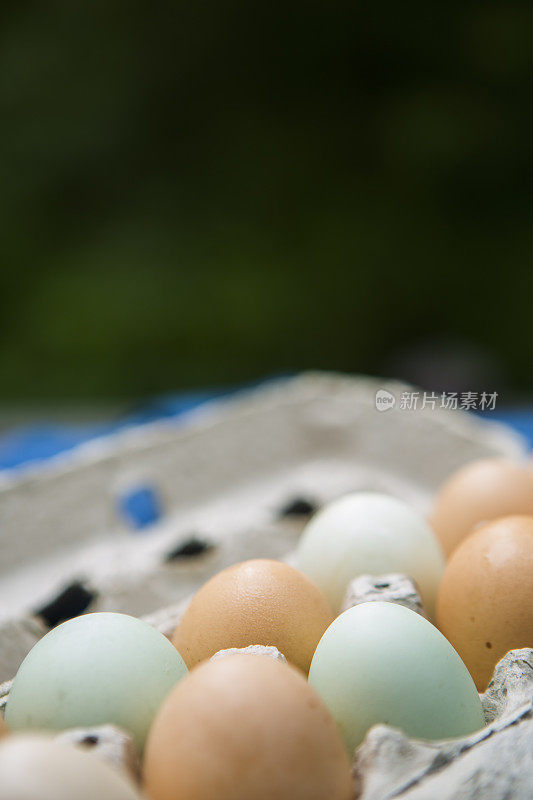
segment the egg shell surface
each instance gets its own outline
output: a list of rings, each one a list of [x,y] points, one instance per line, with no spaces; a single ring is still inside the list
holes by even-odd
[[[8,737],[0,743],[0,800],[142,800],[142,794],[127,777],[89,751],[56,742],[43,736],[21,734]]]
[[[150,731],[144,761],[144,782],[146,791],[152,800],[271,800],[351,800],[353,793],[348,756],[334,721],[322,702],[300,671],[291,666],[260,656],[238,654],[203,663],[175,688],[163,704]]]
[[[345,611],[333,622],[320,641],[311,665],[309,680],[322,698],[338,724],[350,753],[358,746],[371,726],[378,723],[385,723],[402,730],[410,737],[434,739],[466,735],[484,726],[484,717],[479,697],[474,683],[461,659],[447,640],[429,621],[417,613],[399,604],[377,601],[360,604]]]
[[[477,460],[469,463],[452,474],[439,490],[430,519],[431,524],[440,540],[445,553],[448,558],[458,545],[479,525],[500,517],[511,515],[533,515],[533,476],[521,465],[505,459],[492,458]]]
[[[344,496],[326,506],[313,517],[304,530],[297,549],[297,565],[323,591],[334,611],[339,611],[349,582],[361,574],[379,575],[389,573],[403,573],[415,579],[419,587],[426,612],[431,618],[434,614],[438,587],[444,567],[444,557],[437,539],[426,521],[403,501],[385,494],[369,492],[359,492]]]
[[[437,620],[440,629],[459,653],[473,676],[479,691],[484,691],[489,683],[495,665],[509,650],[533,646],[533,517],[518,515],[496,520],[476,530],[465,539],[453,553],[447,565],[439,592]]]
[[[175,630],[173,642],[190,668],[221,650],[257,645],[274,646],[292,663],[307,673],[316,645],[333,618],[331,610],[325,597],[309,578],[293,567],[281,562],[267,559],[257,559],[243,562],[225,569],[213,577],[197,592]]]
[[[21,665],[14,680],[6,708],[6,721],[11,731],[32,730],[62,730],[69,728],[113,723],[123,728],[131,734],[138,748],[142,750],[147,732],[162,700],[188,670],[177,651],[161,633],[143,621],[124,614],[99,612],[74,618],[53,629],[34,646]]]

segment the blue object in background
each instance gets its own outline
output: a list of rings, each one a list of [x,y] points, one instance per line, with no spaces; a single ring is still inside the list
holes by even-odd
[[[163,514],[163,507],[161,499],[158,492],[155,487],[147,485],[139,485],[122,492],[117,499],[119,511],[126,522],[130,527],[137,530],[141,530],[151,526],[160,520]]]
[[[507,409],[500,410],[481,412],[477,415],[489,421],[502,423],[507,425],[526,439],[529,445],[530,449],[533,449],[533,408]]]
[[[102,423],[78,425],[45,423],[28,425],[12,429],[0,435],[0,469],[13,469],[30,463],[47,459],[91,440],[117,432],[124,429],[164,419],[177,418],[213,399],[231,394],[234,390],[205,391],[161,396],[125,414],[118,419]]]
[[[46,459],[96,438],[114,433],[123,429],[164,419],[177,419],[187,412],[193,410],[214,399],[228,396],[240,390],[233,388],[164,395],[138,407],[118,419],[92,425],[57,425],[47,424],[26,426],[12,430],[0,435],[0,469],[11,469],[20,467],[29,463]],[[531,448],[533,448],[533,409],[507,409],[485,412],[473,412],[482,418],[506,424],[526,438]],[[149,500],[141,497],[134,501],[138,504],[146,503],[145,511],[138,511],[140,518],[155,513],[155,502],[152,511],[148,511]],[[280,376],[266,380],[265,383],[278,380]]]
[[[112,428],[108,425],[67,425],[45,424],[33,424],[28,426],[18,427],[0,435],[0,469],[11,469],[29,463],[49,458],[59,453],[70,449],[84,442],[111,432]]]

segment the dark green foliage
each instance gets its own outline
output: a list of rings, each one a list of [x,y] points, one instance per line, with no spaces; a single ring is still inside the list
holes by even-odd
[[[517,389],[532,389],[530,311],[533,274],[532,173],[533,6],[525,3],[492,2],[404,3],[334,2],[228,2],[217,0],[136,4],[122,0],[59,0],[44,3],[4,2],[0,23],[0,234],[0,378],[2,399],[124,397],[195,385],[248,380],[266,373],[312,367],[383,373],[390,353],[405,343],[449,335],[481,346],[507,368],[509,382]]]

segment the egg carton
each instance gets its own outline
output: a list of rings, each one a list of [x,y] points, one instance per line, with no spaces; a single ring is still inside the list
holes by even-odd
[[[396,406],[382,413],[376,409],[376,393],[384,390],[398,397],[413,387],[390,381],[325,373],[311,373],[267,384],[209,404],[177,421],[167,420],[134,428],[88,443],[28,469],[0,473],[0,682],[13,675],[26,653],[49,626],[83,611],[104,610],[144,615],[178,604],[217,571],[236,561],[254,557],[284,558],[294,547],[309,511],[350,490],[383,490],[404,499],[425,513],[434,490],[453,469],[473,458],[496,455],[523,457],[526,447],[520,438],[501,426],[486,423],[469,414],[429,407],[412,411]]]
[[[350,490],[379,490],[398,496],[425,514],[437,487],[448,474],[466,461],[489,456],[526,457],[523,439],[501,426],[483,421],[470,414],[438,408],[402,409],[400,403],[384,412],[376,409],[376,393],[386,391],[398,398],[413,388],[397,382],[324,373],[308,373],[239,393],[231,399],[213,402],[175,421],[167,420],[130,429],[83,445],[43,463],[0,476],[0,682],[9,680],[35,642],[53,625],[80,612],[99,610],[119,611],[144,617],[169,636],[193,592],[212,575],[233,562],[255,557],[286,558],[289,562],[304,522],[315,508]],[[5,704],[10,682],[0,687],[0,708]]]

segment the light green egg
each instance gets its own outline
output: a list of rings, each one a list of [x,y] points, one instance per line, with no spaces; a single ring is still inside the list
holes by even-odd
[[[345,611],[327,629],[318,645],[311,664],[309,680],[324,701],[338,725],[350,753],[360,744],[369,728],[377,723],[385,723],[402,730],[412,738],[437,739],[466,735],[484,726],[484,716],[476,687],[462,660],[444,636],[424,617],[401,605],[384,602],[367,602]]]
[[[175,684],[187,673],[187,668],[179,653],[163,634],[145,622],[124,614],[101,612],[76,617],[53,629],[34,646],[21,665],[13,683],[6,709],[6,721],[11,731],[32,730],[61,730],[72,727],[91,726],[108,723],[116,724],[131,733],[138,748],[142,750],[151,723],[162,701]]]

